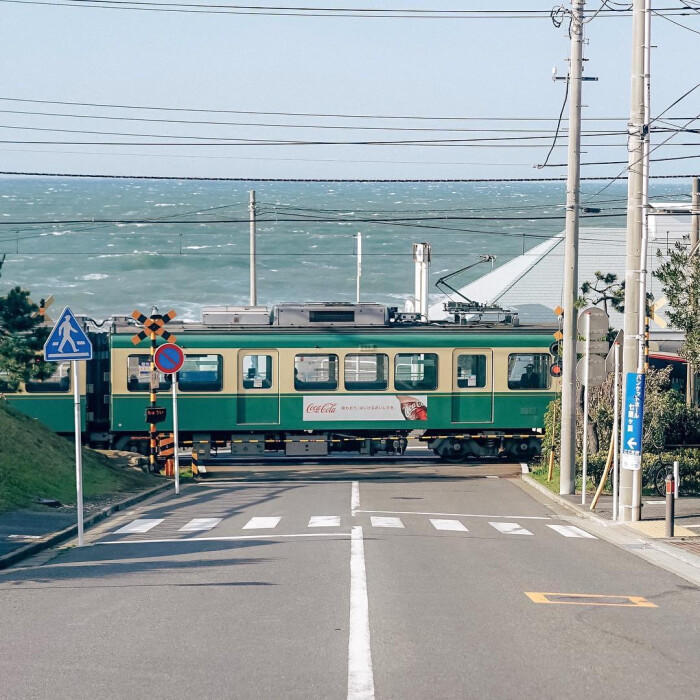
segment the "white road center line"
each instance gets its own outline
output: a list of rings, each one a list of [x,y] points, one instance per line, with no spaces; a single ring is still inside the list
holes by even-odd
[[[244,525],[242,529],[271,529],[276,527],[280,521],[282,517],[253,517]]]
[[[462,523],[457,520],[443,519],[430,519],[430,521],[436,529],[440,530],[468,532],[468,530]]]
[[[360,502],[359,483],[358,481],[352,481],[351,506],[351,514],[354,518],[360,506]]]
[[[178,530],[181,532],[205,531],[210,530],[217,526],[221,522],[222,518],[196,518],[191,520],[185,525]]]
[[[147,532],[161,523],[164,519],[137,519],[116,531],[114,534],[128,534],[143,533]]]
[[[371,655],[368,599],[362,526],[353,526],[351,534],[350,579],[350,606],[348,660],[348,700],[374,700],[375,696]]]
[[[308,527],[340,527],[340,516],[312,516],[309,521]]]
[[[371,523],[373,527],[401,528],[405,528],[400,518],[394,517],[381,517],[371,516]]]
[[[584,538],[597,539],[595,536],[577,527],[573,526],[551,525],[546,525],[565,537],[574,538]]]
[[[505,534],[522,535],[532,535],[533,533],[519,525],[518,523],[508,522],[489,522],[490,525],[500,532]]]

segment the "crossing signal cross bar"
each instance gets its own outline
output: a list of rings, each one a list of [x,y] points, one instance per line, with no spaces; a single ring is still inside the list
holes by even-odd
[[[153,332],[157,335],[162,336],[165,341],[173,343],[176,341],[176,337],[163,328],[167,323],[176,317],[176,313],[173,309],[163,316],[153,316],[149,318],[138,310],[134,310],[131,315],[139,323],[143,326],[143,330],[132,337],[132,344],[137,345],[148,337],[149,333]]]

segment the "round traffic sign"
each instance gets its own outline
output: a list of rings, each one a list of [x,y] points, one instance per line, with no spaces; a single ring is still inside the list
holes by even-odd
[[[154,363],[158,370],[166,374],[170,374],[178,372],[184,364],[184,354],[182,349],[178,346],[172,343],[168,343],[158,347],[155,352],[154,357]]]

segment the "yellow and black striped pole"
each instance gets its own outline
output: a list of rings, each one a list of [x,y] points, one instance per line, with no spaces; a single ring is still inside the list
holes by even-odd
[[[648,315],[645,318],[644,351],[644,369],[645,373],[648,372],[649,366],[649,348],[650,326],[650,319]]]
[[[156,408],[157,377],[154,357],[157,343],[155,330],[151,329],[150,334],[151,345],[150,350],[151,369],[150,384],[150,404],[151,408]],[[156,464],[157,445],[156,434],[156,423],[149,423],[150,448],[149,453],[149,470],[152,474],[157,471]],[[155,321],[155,316],[151,314],[151,319]]]

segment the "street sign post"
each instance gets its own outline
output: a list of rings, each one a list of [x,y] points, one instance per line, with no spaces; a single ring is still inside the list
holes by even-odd
[[[641,373],[635,373],[629,372],[626,376],[623,410],[623,423],[621,468],[636,471],[641,470],[641,457],[645,384],[645,375]]]
[[[177,373],[182,367],[184,363],[184,353],[182,349],[173,343],[167,343],[157,348],[154,355],[154,364],[162,373],[175,375],[172,378],[173,424],[174,464],[175,493],[179,495],[179,446],[178,423],[177,400]]]
[[[70,309],[66,307],[62,313],[47,340],[44,347],[44,360],[54,362],[70,360],[73,379],[75,436],[76,479],[76,496],[78,535],[78,546],[84,546],[82,467],[81,407],[78,365],[78,361],[91,360],[93,353],[92,344]]]

